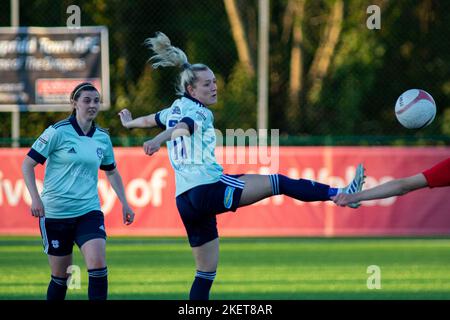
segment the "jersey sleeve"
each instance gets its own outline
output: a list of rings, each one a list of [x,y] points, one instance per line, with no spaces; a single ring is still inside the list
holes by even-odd
[[[200,127],[205,130],[208,124],[211,120],[211,114],[208,109],[207,109],[196,107],[197,108],[192,108],[183,114],[183,116],[181,120],[182,121],[188,124],[188,125],[191,132],[191,135],[194,130],[193,123],[194,125],[194,122],[196,127]]]
[[[450,186],[450,158],[449,158],[424,171],[423,174],[425,177],[430,188]]]
[[[107,147],[104,153],[100,167],[101,170],[106,171],[110,171],[115,169],[116,167],[115,159],[111,140],[108,138]]]
[[[51,126],[45,130],[33,144],[27,155],[29,156],[37,162],[43,165],[47,159],[56,147],[58,143],[58,131]]]
[[[166,130],[166,125],[167,117],[169,113],[171,108],[169,107],[170,108],[166,108],[156,113],[155,118],[157,124],[161,129]]]

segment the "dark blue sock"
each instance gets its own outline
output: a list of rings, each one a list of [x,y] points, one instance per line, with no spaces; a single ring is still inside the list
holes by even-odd
[[[269,176],[272,186],[273,195],[283,194],[288,196],[305,202],[318,201],[325,201],[330,200],[329,189],[330,191],[330,186],[316,182],[311,180],[301,179],[292,179],[280,174],[274,174]]]
[[[217,272],[207,272],[197,271],[194,281],[191,288],[190,295],[190,300],[209,300],[209,293],[213,282]]]
[[[329,198],[330,198],[337,195],[339,188],[331,188],[330,186],[328,193]]]
[[[62,278],[51,275],[51,280],[48,287],[47,294],[47,300],[64,300],[66,295],[67,289],[67,279],[69,278]]]
[[[89,280],[88,290],[88,294],[89,300],[106,300],[107,298],[108,285],[107,274],[107,267],[103,267],[105,268],[93,269],[88,270]]]

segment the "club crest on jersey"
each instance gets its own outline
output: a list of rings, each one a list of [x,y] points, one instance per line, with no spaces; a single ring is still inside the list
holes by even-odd
[[[103,150],[101,148],[97,148],[97,155],[100,160],[103,159]]]
[[[55,249],[59,248],[59,241],[57,240],[52,240],[51,243],[54,249],[55,247]]]
[[[174,106],[172,110],[172,114],[181,114],[181,111],[179,107],[178,106]]]
[[[234,187],[227,186],[224,193],[224,207],[228,209],[230,209],[232,205],[233,201],[233,196],[235,189]]]

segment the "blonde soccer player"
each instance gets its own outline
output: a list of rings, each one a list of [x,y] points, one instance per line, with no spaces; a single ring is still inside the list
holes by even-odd
[[[329,201],[331,197],[340,192],[356,192],[360,190],[364,181],[364,169],[360,164],[356,171],[355,177],[348,187],[340,189],[306,179],[293,179],[280,174],[261,175],[257,174],[241,174],[235,175],[225,174],[221,165],[217,163],[214,152],[216,143],[213,112],[208,108],[217,102],[218,94],[215,74],[207,65],[200,63],[191,64],[183,51],[171,45],[169,38],[162,33],[157,33],[155,37],[147,39],[147,43],[154,53],[151,59],[154,68],[165,67],[175,67],[180,69],[178,88],[177,93],[180,97],[174,101],[171,106],[156,113],[134,119],[128,109],[118,112],[124,128],[142,128],[159,126],[163,131],[154,138],[144,143],[144,152],[150,156],[159,150],[162,144],[166,143],[171,164],[175,172],[176,190],[176,205],[185,227],[196,264],[196,271],[189,298],[193,300],[207,300],[215,277],[219,259],[219,239],[215,215],[230,211],[234,212],[240,207],[250,205],[270,196],[282,194],[304,201]]]

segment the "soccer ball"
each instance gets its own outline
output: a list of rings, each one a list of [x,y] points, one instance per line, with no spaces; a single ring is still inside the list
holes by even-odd
[[[428,126],[434,120],[436,113],[436,105],[432,96],[424,90],[418,89],[410,89],[401,94],[397,100],[395,106],[395,113],[398,120],[403,126],[409,129],[419,129]]]

